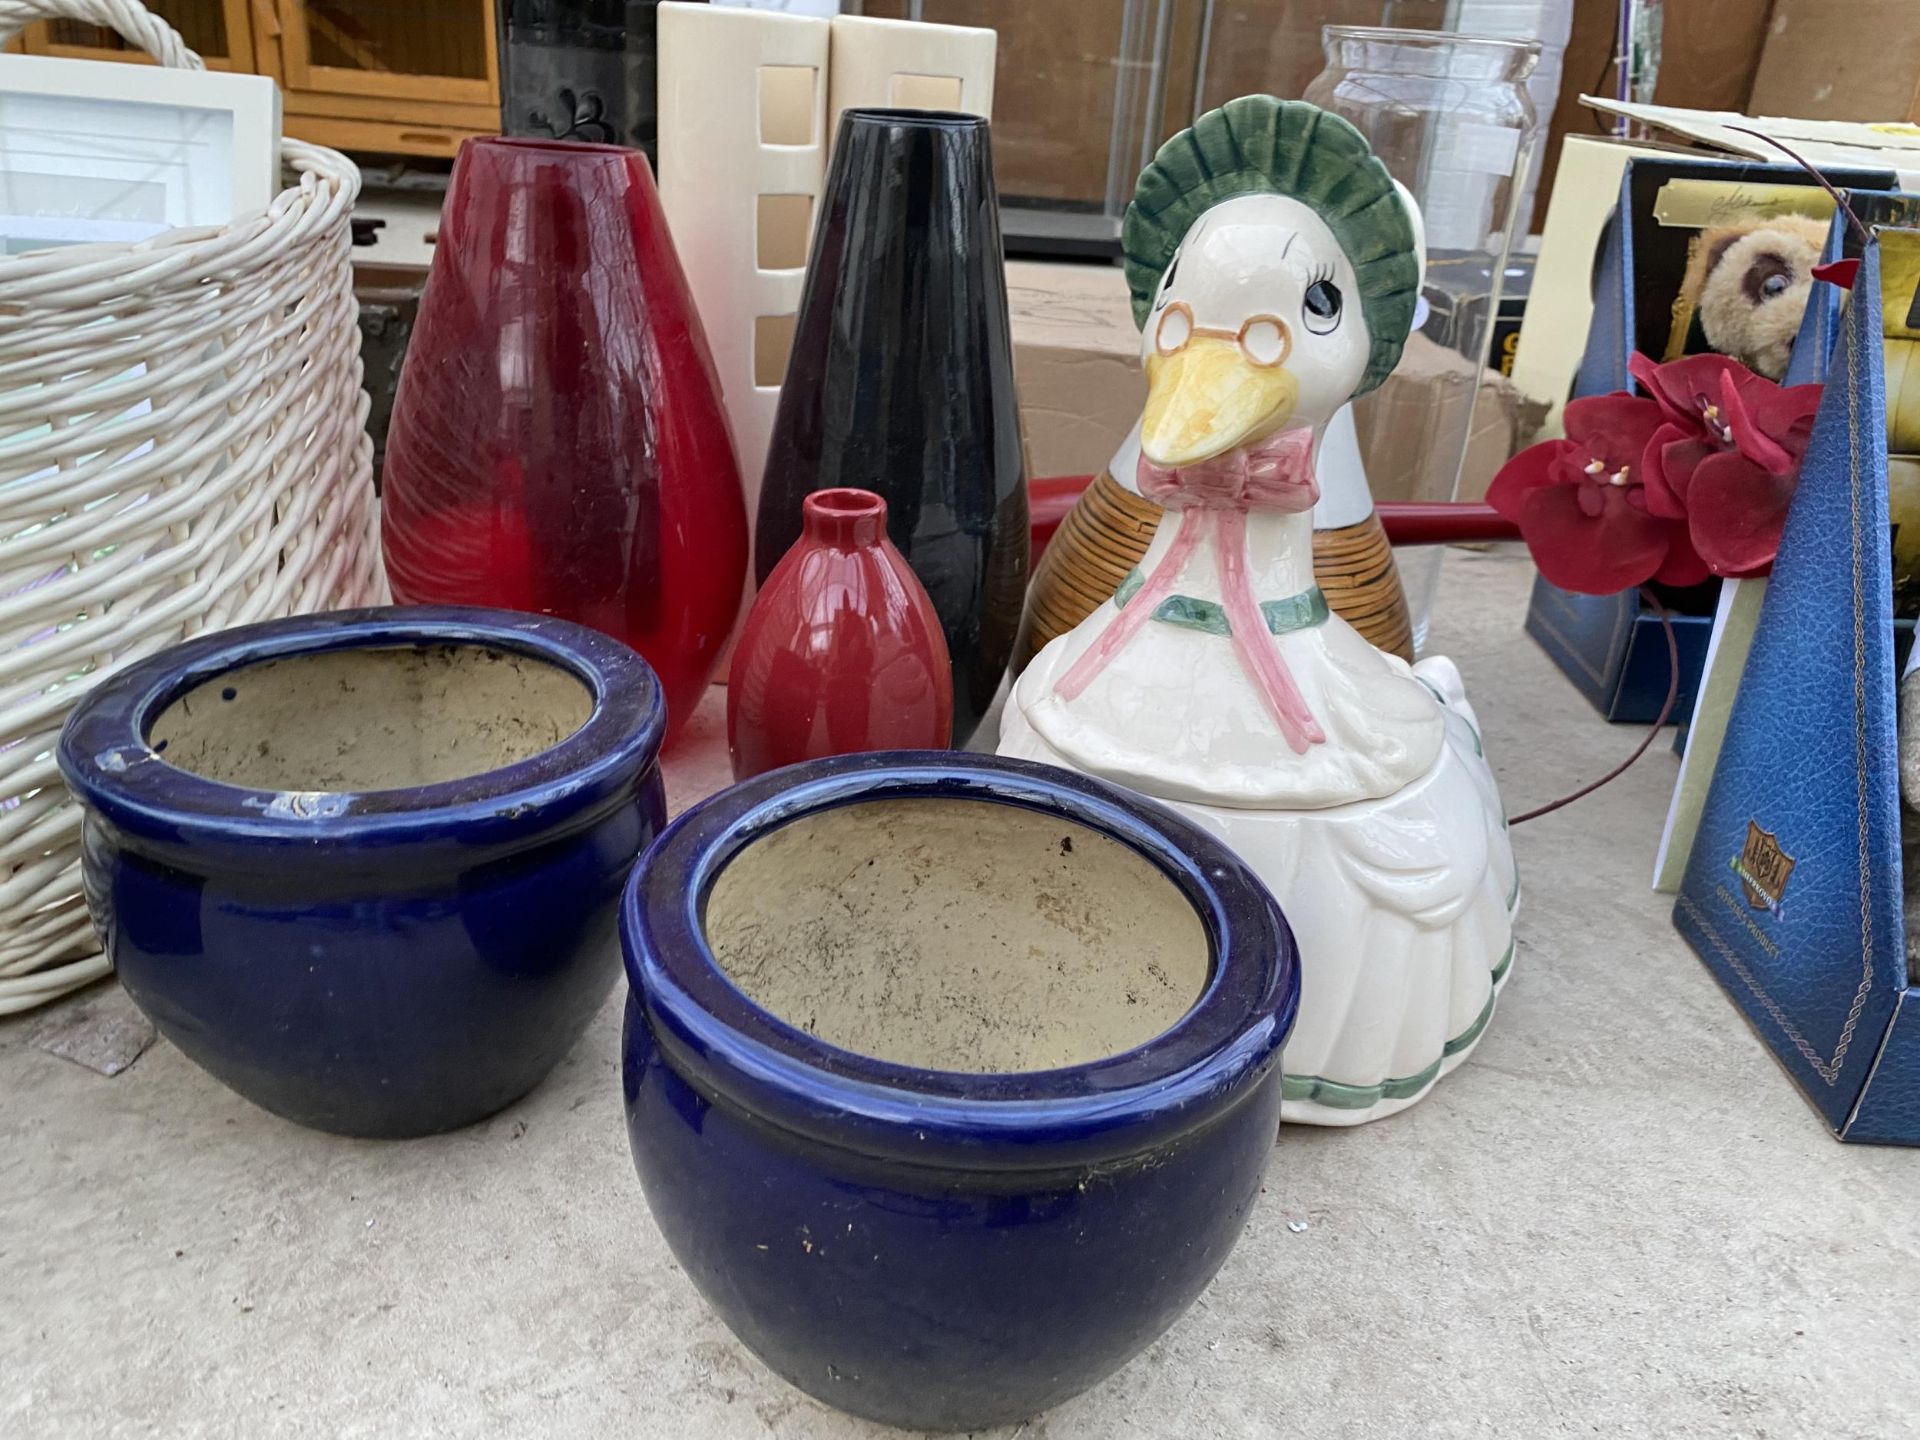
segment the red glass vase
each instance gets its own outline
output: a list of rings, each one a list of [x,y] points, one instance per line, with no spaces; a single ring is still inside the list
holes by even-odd
[[[727,695],[729,744],[735,780],[801,761],[830,755],[886,749],[947,748],[954,720],[952,678],[942,624],[923,586],[887,536],[887,503],[871,491],[830,488],[804,497],[801,537],[772,571],[755,599],[732,659]]]
[[[737,616],[748,555],[743,491],[708,349],[644,156],[615,146],[516,139],[465,141],[453,169],[432,263],[394,405],[383,471],[382,515],[387,573],[396,601],[475,604],[552,614],[590,625],[638,649],[663,682],[671,732],[698,704]]]

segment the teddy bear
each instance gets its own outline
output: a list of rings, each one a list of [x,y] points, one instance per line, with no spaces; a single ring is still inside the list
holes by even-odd
[[[1705,231],[1682,283],[1682,299],[1691,300],[1707,344],[1776,382],[1783,378],[1811,289],[1813,267],[1820,262],[1830,225],[1826,221],[1791,213]]]

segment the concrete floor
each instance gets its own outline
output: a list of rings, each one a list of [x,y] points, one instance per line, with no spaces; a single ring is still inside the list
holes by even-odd
[[[1014,1431],[1030,1440],[1481,1436],[1890,1437],[1920,1433],[1919,1154],[1836,1144],[1668,924],[1669,903],[1646,887],[1676,762],[1662,744],[1615,786],[1515,833],[1528,890],[1515,974],[1475,1057],[1412,1112],[1357,1131],[1286,1131],[1245,1237],[1200,1303],[1146,1354],[1095,1391]],[[698,1299],[651,1225],[627,1152],[619,1106],[616,996],[560,1070],[528,1099],[485,1125],[435,1140],[374,1145],[308,1133],[247,1106],[161,1043],[112,1080],[28,1045],[33,1015],[0,1026],[0,1436],[395,1436],[868,1437],[881,1435],[790,1390],[743,1351]],[[1533,806],[1605,770],[1634,744],[1636,731],[1605,726],[1519,631],[1529,572],[1517,557],[1452,553],[1446,568],[1435,642],[1463,664],[1511,810]],[[714,772],[681,767],[680,798]]]

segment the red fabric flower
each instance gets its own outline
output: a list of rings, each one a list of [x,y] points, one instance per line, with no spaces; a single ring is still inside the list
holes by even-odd
[[[1637,353],[1629,361],[1630,372],[1645,386],[1667,420],[1651,437],[1643,462],[1649,512],[1663,518],[1685,520],[1693,547],[1713,574],[1736,577],[1766,573],[1774,559],[1821,393],[1817,384],[1784,388],[1717,354],[1696,356],[1660,365]]]
[[[1611,594],[1654,580],[1673,585],[1697,584],[1708,572],[1690,542],[1685,522],[1651,512],[1642,460],[1663,420],[1658,402],[1621,392],[1571,401],[1563,414],[1567,438],[1530,447],[1506,463],[1488,490],[1487,503],[1518,526],[1543,576],[1560,588],[1589,594]]]

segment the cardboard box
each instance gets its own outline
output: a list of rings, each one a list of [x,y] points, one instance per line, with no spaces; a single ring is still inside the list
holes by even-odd
[[[1525,398],[1509,380],[1491,368],[1478,372],[1459,354],[1418,333],[1410,338],[1399,365],[1380,388],[1354,404],[1356,428],[1370,485],[1376,500],[1480,500],[1502,464],[1533,438],[1546,408]],[[1436,441],[1457,435],[1462,424],[1469,426],[1463,461],[1455,477],[1451,448]]]
[[[1031,476],[1095,474],[1104,469],[1143,409],[1147,389],[1139,360],[1140,334],[1134,325],[1123,271],[1118,266],[1064,262],[1009,261],[1006,267],[1017,385]]]
[[[1747,107],[1755,115],[1862,121],[1920,120],[1920,7],[1911,0],[1773,0],[1766,37]]]
[[[1787,144],[1798,157],[1831,177],[1837,171],[1869,172],[1897,176],[1904,190],[1920,190],[1920,124],[1884,120],[1869,122],[1749,115],[1740,113],[1708,111],[1583,96],[1581,102],[1604,115],[1622,116],[1668,137],[1706,146],[1725,155],[1743,156],[1769,164],[1779,163],[1779,144]]]

